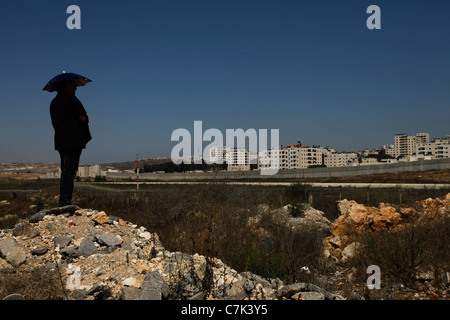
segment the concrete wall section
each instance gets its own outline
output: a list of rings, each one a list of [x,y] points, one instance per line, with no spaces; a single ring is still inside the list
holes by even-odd
[[[351,167],[318,168],[300,169],[279,170],[276,175],[261,175],[258,170],[250,171],[199,172],[185,173],[139,173],[139,180],[169,180],[173,181],[180,180],[194,180],[217,179],[285,179],[308,178],[322,178],[351,176],[403,172],[420,172],[425,171],[450,169],[450,159],[445,159],[441,159],[390,164],[370,165]],[[107,178],[114,179],[123,179],[136,180],[136,174],[132,173],[107,173]]]

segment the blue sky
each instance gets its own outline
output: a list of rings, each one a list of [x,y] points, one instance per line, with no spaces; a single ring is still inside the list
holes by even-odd
[[[41,91],[47,81],[63,71],[80,73],[95,81],[78,89],[77,94],[90,116],[93,139],[83,153],[81,163],[100,163],[133,160],[138,152],[141,157],[169,156],[176,143],[170,140],[174,129],[185,128],[193,132],[194,121],[202,120],[204,130],[210,128],[225,129],[280,129],[280,144],[286,145],[300,140],[303,144],[329,146],[341,151],[354,151],[391,144],[395,133],[429,132],[432,138],[450,134],[450,2],[439,0],[427,1],[329,0],[301,1],[274,0],[90,1],[18,1],[3,3],[0,12],[0,63],[2,75],[0,79],[0,162],[59,162],[59,157],[53,146],[53,129],[50,122],[49,105],[55,94]],[[68,30],[66,8],[73,3],[81,8],[81,30]],[[366,8],[373,3],[381,8],[381,30],[368,30]]]

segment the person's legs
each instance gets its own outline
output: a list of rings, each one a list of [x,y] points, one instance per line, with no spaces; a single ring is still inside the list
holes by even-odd
[[[74,186],[74,179],[78,170],[79,162],[81,154],[82,149],[64,149],[62,150],[58,150],[60,154],[61,164],[60,192],[60,196],[58,205],[59,207],[73,204],[72,203],[72,197]]]

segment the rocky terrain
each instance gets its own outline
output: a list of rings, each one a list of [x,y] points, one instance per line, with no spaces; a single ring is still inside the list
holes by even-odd
[[[304,226],[321,230],[325,236],[323,240],[326,260],[332,262],[334,267],[341,267],[327,283],[334,283],[338,286],[326,286],[327,290],[307,282],[284,284],[278,279],[267,279],[249,272],[238,272],[225,264],[218,258],[180,252],[171,252],[165,249],[157,234],[150,232],[145,228],[100,211],[72,206],[42,210],[26,220],[19,220],[13,228],[0,230],[0,283],[2,274],[29,277],[33,270],[53,270],[59,274],[59,279],[55,285],[61,287],[64,295],[58,298],[77,300],[131,300],[202,299],[233,300],[253,299],[274,300],[280,299],[307,300],[341,300],[344,295],[339,286],[352,285],[354,299],[364,299],[362,292],[369,298],[385,299],[387,295],[368,295],[366,285],[356,284],[351,266],[347,268],[346,263],[356,256],[362,245],[357,236],[364,233],[377,234],[386,231],[399,231],[412,223],[425,223],[450,217],[450,193],[446,197],[419,201],[412,207],[403,207],[381,204],[377,207],[366,206],[347,199],[338,202],[340,216],[332,223],[321,212],[307,205],[301,207],[287,206],[273,210],[266,205],[259,205],[257,213],[249,218],[246,229],[260,239],[272,239],[278,236],[273,230],[306,230]],[[439,279],[440,287],[438,292],[436,274],[427,269],[417,273],[418,291],[414,291],[401,284],[390,290],[390,298],[414,299],[447,298],[450,282],[450,273],[448,269],[448,258],[443,257],[443,276]],[[444,234],[441,241],[448,253],[448,241]],[[392,290],[396,290],[401,294],[394,295]],[[307,266],[298,266],[308,271]]]
[[[19,221],[13,229],[2,230],[0,234],[0,272],[19,274],[33,269],[50,268],[57,269],[61,274],[61,282],[67,299],[81,299],[86,300],[103,299],[146,300],[179,299],[309,299],[318,300],[343,298],[308,283],[300,283],[285,285],[278,279],[266,279],[250,273],[239,273],[224,264],[220,259],[165,250],[156,233],[151,233],[144,228],[105,213],[90,209],[82,209],[76,206],[68,206],[40,211],[27,221]]]

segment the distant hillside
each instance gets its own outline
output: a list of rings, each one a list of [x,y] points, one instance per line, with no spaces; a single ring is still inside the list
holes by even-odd
[[[109,169],[122,170],[120,171],[127,170],[134,170],[136,167],[136,160],[132,161],[130,161],[114,163],[109,163],[101,164],[101,167],[105,169]],[[171,158],[152,158],[148,159],[142,159],[138,162],[141,168],[146,164],[151,165],[156,164],[160,164],[170,162],[172,161]]]
[[[14,178],[18,178],[18,174],[34,174],[37,178],[41,174],[49,172],[56,170],[60,167],[60,163],[0,163],[0,172],[3,178],[8,178],[6,174],[14,175]],[[107,163],[99,164],[103,170],[113,169],[114,170],[134,170],[136,167],[136,160],[132,161],[121,162],[111,163]],[[141,169],[146,164],[150,165],[171,162],[171,158],[167,158],[151,158],[141,159],[139,162]],[[81,163],[80,166],[83,166],[87,164]]]

